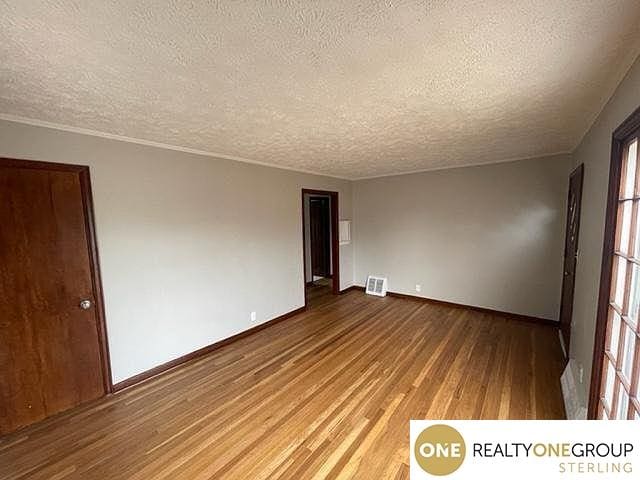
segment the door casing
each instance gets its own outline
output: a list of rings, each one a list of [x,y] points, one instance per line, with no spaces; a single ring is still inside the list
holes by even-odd
[[[580,164],[570,175],[567,205],[567,212],[564,255],[563,262],[563,274],[560,312],[559,316],[560,330],[567,357],[569,355],[570,339],[573,305],[573,301],[575,286],[575,273],[577,261],[580,224],[581,206],[581,202],[584,172],[584,165]]]
[[[332,293],[336,295],[340,294],[339,248],[339,196],[338,192],[303,188],[301,192],[302,243],[303,267],[303,293],[306,282],[307,265],[305,257],[306,247],[305,224],[304,205],[305,195],[325,195],[329,196],[331,200],[330,205],[331,236],[332,264]],[[304,296],[305,307],[307,306],[306,293]]]

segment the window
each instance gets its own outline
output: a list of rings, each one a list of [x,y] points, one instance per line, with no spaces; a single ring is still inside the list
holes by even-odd
[[[640,112],[636,111],[614,134],[609,196],[604,251],[595,351],[589,410],[589,418],[608,419],[640,419],[639,383],[640,374],[640,172],[638,128],[640,124]]]

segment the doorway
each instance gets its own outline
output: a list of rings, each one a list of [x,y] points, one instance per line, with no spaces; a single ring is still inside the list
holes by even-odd
[[[111,390],[111,382],[100,277],[94,230],[89,167],[8,159],[0,159],[0,277],[0,434],[4,434],[103,396]]]
[[[305,307],[309,301],[313,302],[328,294],[339,294],[339,257],[338,234],[338,193],[329,191],[302,189],[304,271],[305,293]]]
[[[580,165],[570,174],[567,211],[565,244],[563,270],[563,276],[561,300],[560,315],[560,332],[566,357],[568,358],[569,354],[571,331],[571,327],[575,281],[575,274],[578,252],[578,244],[580,221],[581,201],[584,171],[583,165]]]

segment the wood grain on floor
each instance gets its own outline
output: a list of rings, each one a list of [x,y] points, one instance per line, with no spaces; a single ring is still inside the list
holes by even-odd
[[[409,419],[464,419],[479,418],[556,419],[564,416],[559,380],[563,362],[556,329],[479,312],[406,299],[369,297],[356,290],[340,296],[316,295],[305,312],[127,390],[43,422],[0,439],[0,479],[132,479],[280,479],[327,478],[395,479],[408,477]]]

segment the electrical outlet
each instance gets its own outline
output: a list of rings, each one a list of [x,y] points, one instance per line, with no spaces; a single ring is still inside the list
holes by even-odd
[[[251,312],[250,316],[250,320],[253,322],[255,322],[257,318],[257,315],[255,311],[254,311],[252,312]]]
[[[420,284],[416,284],[415,287],[415,291],[417,292],[421,292],[421,286]]]

